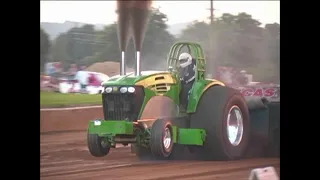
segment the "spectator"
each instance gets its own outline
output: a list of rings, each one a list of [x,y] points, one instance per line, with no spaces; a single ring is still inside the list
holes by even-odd
[[[56,77],[62,76],[61,75],[62,70],[61,63],[62,62],[56,62],[55,64],[54,62],[55,76]]]
[[[89,76],[88,72],[84,71],[82,70],[84,70],[82,66],[81,69],[81,70],[76,73],[75,78],[80,83],[81,89],[80,91],[83,93],[86,93],[86,87],[88,86],[89,80]]]
[[[222,78],[221,78],[224,83],[228,85],[231,85],[233,83],[232,80],[232,74],[230,69],[226,69],[222,74]]]
[[[46,66],[46,71],[47,73],[46,74],[50,76],[53,76],[55,72],[55,67],[54,69],[53,63],[47,63]]]
[[[77,72],[78,71],[77,66],[76,64],[71,64],[71,65],[66,74],[67,74],[68,80],[71,85],[71,91],[74,92],[74,86],[76,82],[77,84],[77,79],[76,81],[75,76]]]
[[[241,70],[239,75],[237,79],[237,82],[240,83],[238,84],[243,86],[248,84],[248,79],[247,74],[245,70]]]
[[[81,66],[80,69],[84,71],[87,67],[85,66]]]
[[[71,79],[71,77],[74,78],[75,74],[76,76],[77,70],[78,72],[77,65],[75,64],[71,64],[71,65],[67,73],[67,74]]]

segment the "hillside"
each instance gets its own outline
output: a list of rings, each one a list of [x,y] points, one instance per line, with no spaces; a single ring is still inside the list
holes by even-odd
[[[76,22],[67,21],[63,23],[56,23],[44,22],[40,22],[40,26],[49,34],[51,40],[55,39],[60,33],[64,33],[74,27],[79,27],[84,25],[86,23]],[[178,36],[184,28],[186,28],[189,23],[181,23],[177,24],[169,25],[168,30],[170,33],[176,36]],[[99,30],[103,29],[104,25],[100,24],[95,24],[95,28],[98,30]]]

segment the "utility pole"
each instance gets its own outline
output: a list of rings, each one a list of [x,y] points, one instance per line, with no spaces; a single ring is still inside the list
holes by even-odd
[[[210,0],[210,20],[209,37],[209,56],[210,56],[208,60],[208,66],[207,71],[208,69],[208,74],[211,74],[211,77],[209,78],[213,78],[215,75],[215,66],[216,54],[215,49],[216,51],[215,45],[214,24],[213,26],[214,20],[214,9],[213,0]]]

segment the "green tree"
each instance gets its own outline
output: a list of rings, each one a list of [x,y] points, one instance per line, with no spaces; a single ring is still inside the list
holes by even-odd
[[[50,42],[48,34],[41,28],[40,29],[40,72],[42,72],[44,68],[45,62],[47,61],[49,53],[50,45],[51,45]]]
[[[71,61],[71,59],[68,54],[67,51],[68,40],[67,35],[66,33],[62,33],[64,34],[60,34],[55,40],[53,44],[52,51],[54,61],[67,62]]]
[[[274,24],[266,24],[265,27],[265,41],[267,53],[267,61],[268,59],[270,63],[274,65],[273,68],[273,72],[272,72],[274,76],[273,76],[272,80],[279,84],[280,80],[280,24],[276,23],[272,23]]]
[[[254,74],[254,79],[258,81],[274,81],[276,74],[275,72],[278,67],[279,70],[279,41],[280,27],[275,24],[266,25],[266,28],[260,27],[261,23],[250,15],[245,13],[241,13],[234,15],[225,12],[221,17],[215,19],[212,32],[209,24],[204,22],[195,22],[183,30],[180,40],[195,41],[199,43],[203,46],[208,61],[215,60],[215,65],[222,66],[230,66],[245,69]],[[210,49],[210,34],[213,38],[213,49]],[[211,51],[215,52],[214,57],[209,57]]]
[[[98,36],[97,37],[97,41],[105,43],[98,47],[96,48],[96,52],[91,56],[86,58],[86,64],[91,64],[96,62],[111,61],[116,61],[116,62],[120,61],[121,56],[118,43],[117,30],[117,25],[118,24],[114,23],[105,27],[102,31],[97,32]]]
[[[142,51],[142,69],[161,69],[166,68],[166,58],[168,53],[171,46],[176,40],[174,36],[170,34],[167,30],[168,27],[167,22],[168,19],[166,14],[162,13],[158,8],[154,8],[150,17],[150,19],[148,27],[144,41]]]
[[[81,62],[86,58],[93,55],[95,51],[97,45],[96,40],[96,32],[93,25],[88,24],[81,27],[76,27],[71,29],[66,33],[60,34],[56,39],[52,48],[54,60],[64,62],[65,66],[70,64],[75,63],[79,64]]]

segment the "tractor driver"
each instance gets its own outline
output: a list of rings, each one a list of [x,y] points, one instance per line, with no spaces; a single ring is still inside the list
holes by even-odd
[[[196,66],[196,60],[192,58],[192,56],[188,53],[181,53],[179,57],[180,73],[180,77],[182,89],[180,94],[180,98],[181,104],[185,107],[183,108],[187,108],[189,97],[190,91],[195,80],[195,78],[196,72],[195,74]]]

